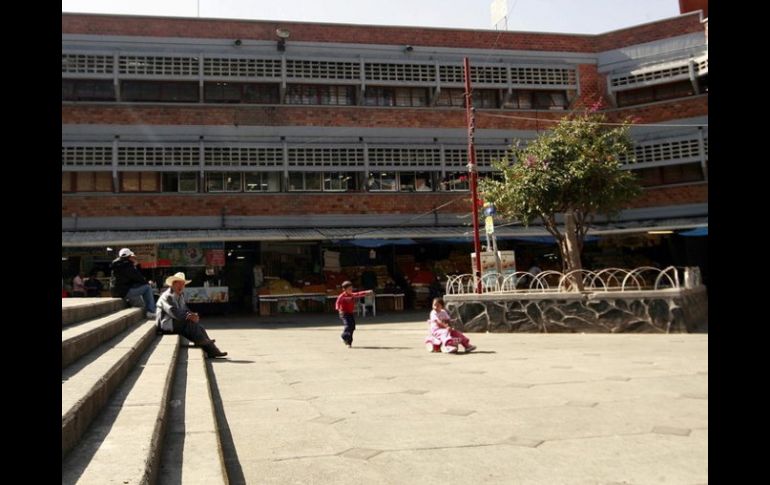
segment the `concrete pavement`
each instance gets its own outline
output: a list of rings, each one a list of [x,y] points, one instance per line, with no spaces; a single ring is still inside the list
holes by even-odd
[[[422,341],[427,331],[426,312],[381,314],[373,318],[359,318],[353,349],[346,348],[340,340],[341,325],[334,314],[263,317],[219,317],[202,321],[221,349],[229,352],[228,359],[208,361],[224,457],[231,483],[270,484],[408,484],[486,483],[493,484],[703,484],[708,480],[708,334],[467,334],[479,350],[467,355],[426,353]]]

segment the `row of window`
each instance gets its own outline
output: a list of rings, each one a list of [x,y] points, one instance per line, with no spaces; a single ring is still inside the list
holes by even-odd
[[[515,90],[509,95],[504,89],[474,89],[473,94],[474,106],[478,108],[537,109],[568,109],[569,103],[567,90]],[[196,103],[200,101],[198,82],[140,81],[121,81],[121,102],[165,102]],[[281,104],[278,84],[258,83],[205,82],[203,92],[203,103],[254,104]],[[294,105],[358,105],[357,89],[353,86],[296,84],[287,86],[283,104]],[[431,105],[430,89],[422,87],[367,87],[361,105],[368,106],[401,107],[426,107]],[[616,92],[617,106],[623,107],[696,95],[693,84],[686,80]],[[62,101],[117,101],[115,86],[111,80],[62,79]],[[464,89],[445,88],[440,90],[434,106],[449,107],[465,107]],[[703,75],[697,81],[699,93],[708,93],[708,75]]]
[[[443,179],[439,172],[406,172],[382,171],[365,173],[359,172],[290,172],[285,180],[282,172],[206,172],[204,182],[204,191],[212,193],[232,192],[331,191],[367,191],[371,192],[390,191],[468,191],[469,187],[466,172],[449,173]],[[119,176],[119,192],[170,192],[199,193],[199,176],[197,172],[121,172]],[[113,192],[113,182],[111,172],[64,172],[62,178],[62,192]]]
[[[616,93],[617,103],[618,107],[623,107],[690,96],[692,96],[696,94],[693,84],[688,80],[678,82],[662,84],[640,88],[621,91]],[[697,79],[698,91],[703,94],[708,93],[708,76],[706,75]]]
[[[391,171],[365,172],[290,172],[286,180],[281,172],[206,172],[202,191],[213,193],[262,192],[300,192],[305,191],[322,192],[356,191],[381,192],[469,191],[467,172],[448,173],[443,178],[439,172]],[[198,172],[121,172],[119,176],[119,192],[148,192],[199,193],[199,179]],[[650,187],[704,181],[704,174],[700,162],[647,168],[634,170],[644,187]],[[111,172],[63,172],[62,177],[62,192],[114,192]],[[497,177],[492,173],[483,173],[479,177]]]
[[[423,87],[367,87],[363,98],[359,104],[356,86],[301,84],[288,85],[283,103],[291,105],[354,105],[394,107],[426,107],[431,105],[430,89]],[[503,89],[474,89],[473,94],[474,106],[478,108],[545,109],[566,109],[569,103],[566,90],[514,90],[510,97]],[[169,102],[192,103],[201,101],[198,82],[136,81],[120,81],[120,100],[127,102]],[[203,87],[203,103],[254,104],[281,104],[278,84],[258,83],[206,82]],[[116,101],[118,97],[112,80],[62,79],[62,101]],[[434,106],[465,107],[464,89],[445,88],[440,90]]]

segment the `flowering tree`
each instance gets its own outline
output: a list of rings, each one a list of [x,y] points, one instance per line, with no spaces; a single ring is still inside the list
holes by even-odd
[[[582,268],[581,255],[585,236],[596,214],[614,215],[625,205],[640,194],[641,190],[634,174],[620,168],[620,157],[633,155],[628,122],[612,127],[604,125],[605,119],[603,115],[587,112],[562,119],[552,130],[543,134],[523,148],[516,142],[504,159],[493,162],[493,167],[502,172],[503,180],[483,179],[480,185],[484,200],[494,203],[499,215],[510,220],[517,219],[527,226],[536,218],[540,218],[545,228],[559,243],[564,272]],[[564,226],[557,225],[556,214],[563,214]],[[575,283],[581,287],[577,277]]]

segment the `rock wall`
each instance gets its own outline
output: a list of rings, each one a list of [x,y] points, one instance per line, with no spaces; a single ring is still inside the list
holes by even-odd
[[[708,330],[708,301],[706,287],[700,286],[693,289],[625,292],[555,293],[460,295],[448,295],[444,297],[448,313],[457,320],[455,326],[462,331],[479,332],[584,332],[610,333],[629,332],[656,333],[682,333]]]

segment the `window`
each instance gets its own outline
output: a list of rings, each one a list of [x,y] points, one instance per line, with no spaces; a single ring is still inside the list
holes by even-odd
[[[399,191],[432,191],[433,184],[432,181],[432,174],[429,172],[399,172]]]
[[[465,97],[463,89],[441,89],[436,104],[438,106],[465,107]]]
[[[454,172],[450,173],[447,173],[440,185],[442,191],[465,191],[469,190],[469,181],[467,172]]]
[[[75,190],[78,192],[113,192],[113,182],[111,172],[76,172],[75,181]]]
[[[482,89],[476,89],[472,90],[473,106],[476,108],[497,108],[500,106],[498,100],[498,90]]]
[[[659,186],[701,181],[704,179],[703,175],[703,171],[700,163],[690,163],[688,164],[672,165],[639,169],[634,171],[639,178],[641,185],[645,187]]]
[[[62,79],[62,101],[115,101],[115,92],[114,85],[112,80],[86,80]]]
[[[137,102],[197,102],[199,98],[198,82],[171,82],[149,81],[123,81],[122,86],[121,95],[122,101]]]
[[[397,181],[396,172],[369,172],[367,182],[367,187],[369,191],[397,191]]]
[[[167,172],[162,174],[162,192],[169,192],[192,193],[198,192],[198,172]]]
[[[317,105],[355,105],[354,87],[350,86],[305,85],[290,85],[287,87],[286,100],[286,104]]]
[[[237,83],[225,82],[208,82],[204,84],[204,98],[205,102],[216,103],[238,103],[261,104],[277,104],[279,101],[279,93],[278,86],[274,84]]]
[[[427,106],[428,99],[427,90],[426,88],[395,88],[395,102],[396,106],[411,107],[420,107]]]
[[[323,174],[324,178],[323,191],[343,191],[356,190],[357,186],[357,174],[353,172],[328,172]]]
[[[415,191],[433,191],[433,185],[432,174],[429,172],[417,172],[415,175]]]
[[[399,172],[399,191],[415,191],[415,172]]]
[[[568,108],[568,103],[566,91],[532,90],[514,90],[511,95],[509,100],[503,104],[503,108],[518,109],[554,109],[559,110]]]
[[[159,174],[156,172],[122,172],[120,175],[120,192],[156,192],[160,190],[159,181]]]
[[[670,83],[617,92],[617,102],[618,106],[628,106],[694,95],[693,84],[688,80]]]
[[[206,192],[241,192],[241,173],[237,172],[210,172],[206,174]]]
[[[697,81],[700,94],[704,94],[708,93],[708,76],[707,74],[698,78]]]
[[[318,172],[289,172],[289,191],[322,191],[322,173]]]
[[[566,95],[562,92],[544,92],[534,91],[534,109],[565,109],[567,106]]]
[[[365,92],[364,105],[369,106],[395,106],[395,92],[394,88],[384,87],[367,87]]]
[[[281,172],[252,172],[244,174],[244,187],[246,192],[257,192],[261,191],[268,192],[279,192],[281,189]]]
[[[533,106],[532,101],[532,91],[524,90],[514,90],[509,100],[505,103],[504,103],[503,107],[507,108],[520,109],[532,109]]]

